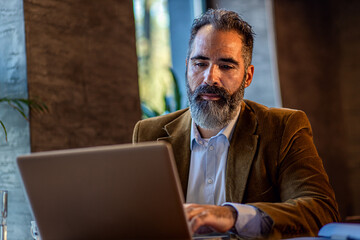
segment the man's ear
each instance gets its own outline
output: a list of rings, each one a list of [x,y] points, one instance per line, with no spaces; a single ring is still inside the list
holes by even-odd
[[[251,65],[247,68],[247,71],[245,81],[245,87],[246,89],[249,85],[250,86],[251,83],[253,78],[254,71],[254,67],[255,66]]]

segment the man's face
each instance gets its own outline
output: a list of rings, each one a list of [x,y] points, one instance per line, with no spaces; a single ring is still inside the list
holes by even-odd
[[[254,67],[252,65],[245,69],[242,53],[242,47],[243,45],[241,37],[236,31],[222,31],[216,30],[210,25],[206,25],[199,30],[193,42],[192,49],[187,64],[187,87],[191,113],[194,120],[200,127],[208,129],[220,129],[227,125],[237,114],[244,92],[244,88],[250,85],[252,79]]]

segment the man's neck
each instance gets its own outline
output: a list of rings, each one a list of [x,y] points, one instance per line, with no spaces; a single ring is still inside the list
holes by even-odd
[[[217,129],[206,129],[202,128],[199,126],[197,126],[198,129],[202,137],[203,138],[208,139],[214,136],[220,132],[221,130],[221,128]]]

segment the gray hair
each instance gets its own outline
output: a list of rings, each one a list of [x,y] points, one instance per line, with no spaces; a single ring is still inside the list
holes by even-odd
[[[189,42],[189,46],[187,56],[187,61],[191,53],[192,49],[193,42],[198,31],[204,26],[209,24],[213,26],[216,30],[227,31],[233,30],[237,31],[242,38],[243,46],[242,50],[242,54],[244,61],[245,69],[251,64],[253,47],[254,37],[254,33],[251,26],[245,21],[235,12],[222,9],[210,9],[198,18],[194,20],[191,29],[191,34]]]

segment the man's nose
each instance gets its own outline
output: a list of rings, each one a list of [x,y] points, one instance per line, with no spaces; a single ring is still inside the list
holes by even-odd
[[[215,65],[210,65],[208,69],[205,71],[204,78],[204,83],[211,86],[212,85],[216,85],[218,86],[220,82],[219,75],[220,73],[218,67]]]

